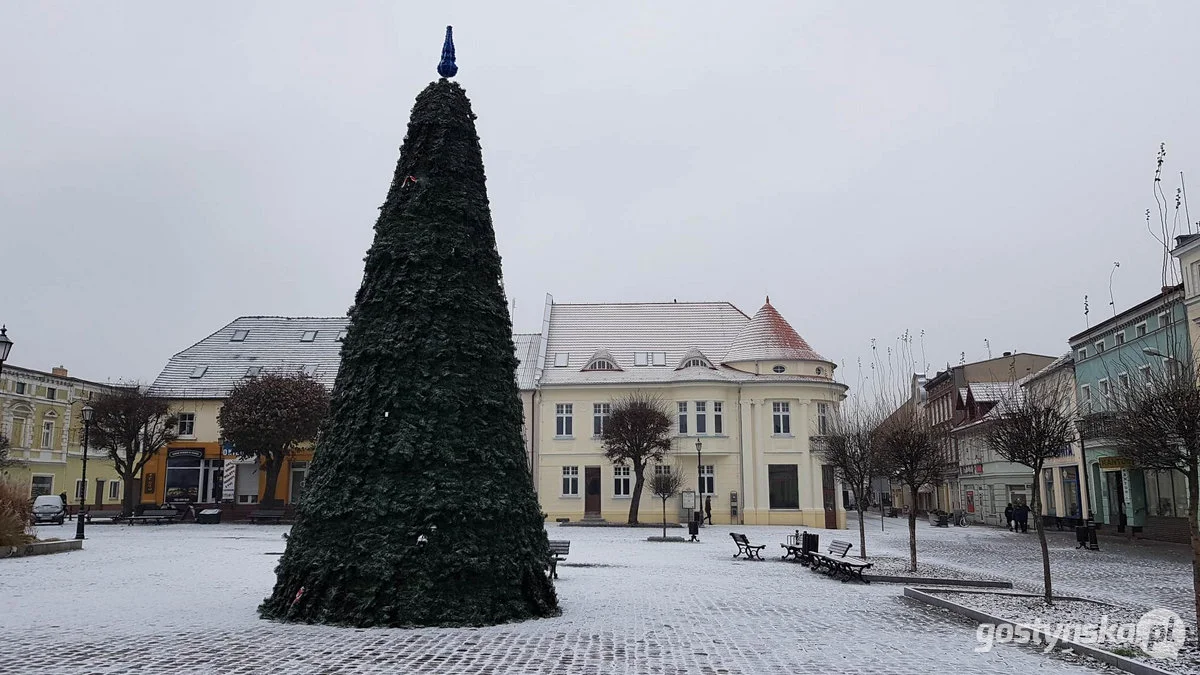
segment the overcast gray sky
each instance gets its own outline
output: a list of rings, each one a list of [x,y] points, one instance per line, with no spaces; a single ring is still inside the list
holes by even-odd
[[[539,331],[545,292],[562,302],[728,300],[752,315],[766,295],[818,351],[849,366],[842,374],[854,384],[857,358],[909,331],[925,331],[925,358],[936,367],[952,362],[1013,348],[1057,355],[1084,324],[1082,296],[1090,295],[1093,322],[1111,314],[1107,282],[1115,260],[1115,305],[1122,309],[1158,291],[1161,248],[1144,230],[1158,143],[1168,142],[1169,192],[1189,169],[1200,201],[1200,90],[1195,85],[1200,3],[802,3],[535,3],[288,2],[7,2],[0,5],[0,247],[0,317],[16,344],[9,363],[43,370],[60,363],[82,378],[152,380],[168,357],[241,315],[341,315],[350,306],[416,93],[434,78],[445,24],[454,24],[461,81],[478,115],[493,214],[517,331]]]

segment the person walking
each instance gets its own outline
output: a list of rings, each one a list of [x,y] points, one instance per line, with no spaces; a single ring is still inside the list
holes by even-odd
[[[1014,531],[1014,509],[1012,503],[1008,503],[1004,511],[1005,521],[1006,519],[1006,525],[1010,531]]]
[[[1015,515],[1021,533],[1028,533],[1028,520],[1030,509],[1028,505],[1023,503],[1016,506]]]
[[[705,517],[709,525],[713,524],[712,523],[711,508],[711,495],[705,497],[705,501],[704,506]]]

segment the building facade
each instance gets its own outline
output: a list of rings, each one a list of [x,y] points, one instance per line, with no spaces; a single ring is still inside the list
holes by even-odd
[[[673,449],[664,463],[684,474],[686,495],[670,500],[667,519],[678,522],[705,496],[711,501],[714,522],[845,527],[845,514],[831,468],[821,465],[811,450],[847,389],[833,379],[834,364],[813,351],[768,302],[753,318],[727,303],[557,304],[547,295],[542,333],[513,335],[518,365],[516,376],[525,415],[525,441],[531,475],[548,520],[627,519],[634,478],[630,469],[605,460],[598,437],[615,401],[634,391],[651,394],[670,405],[675,420]],[[222,401],[237,382],[264,372],[305,372],[332,389],[346,318],[242,317],[172,357],[149,391],[169,399],[180,420],[179,437],[144,469],[142,503],[179,502],[252,505],[262,498],[265,476],[253,461],[241,460],[222,447],[217,418]],[[300,502],[312,449],[298,451],[281,473],[276,495],[288,504]],[[645,521],[660,518],[661,504],[645,489],[641,501]]]
[[[1187,479],[1177,470],[1158,470],[1136,466],[1105,436],[1110,398],[1115,392],[1146,376],[1153,369],[1191,367],[1193,357],[1183,285],[1165,287],[1161,293],[1069,339],[1075,364],[1076,393],[1081,413],[1080,435],[1088,485],[1089,506],[1098,524],[1152,538],[1187,540]]]
[[[114,386],[70,377],[66,369],[57,367],[48,372],[6,365],[0,373],[0,432],[9,442],[8,457],[20,464],[6,470],[4,479],[27,486],[31,496],[66,493],[72,512],[76,509],[82,495],[88,505],[116,505],[121,503],[124,487],[107,454],[93,447],[89,449],[86,486],[83,481],[83,424],[81,410],[89,398],[117,390]]]

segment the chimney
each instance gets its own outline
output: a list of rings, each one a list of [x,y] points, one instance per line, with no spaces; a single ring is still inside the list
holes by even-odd
[[[68,370],[64,367],[60,365],[52,368],[52,375],[60,377],[68,377]]]
[[[1012,352],[1008,351],[1004,351],[1002,356],[1004,357],[1008,357],[1012,356]]]

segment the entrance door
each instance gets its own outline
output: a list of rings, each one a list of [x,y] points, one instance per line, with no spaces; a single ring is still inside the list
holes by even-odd
[[[830,529],[836,529],[837,525],[834,471],[833,467],[828,465],[822,465],[822,472],[823,500],[825,516],[825,528]]]
[[[585,467],[585,515],[590,515],[599,516],[601,511],[601,480],[600,467]]]
[[[1125,498],[1123,487],[1122,473],[1118,471],[1109,471],[1104,474],[1106,479],[1109,502],[1109,524],[1116,523],[1118,527],[1118,532],[1125,532],[1126,516],[1124,509]]]

